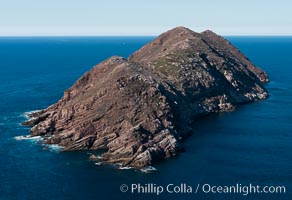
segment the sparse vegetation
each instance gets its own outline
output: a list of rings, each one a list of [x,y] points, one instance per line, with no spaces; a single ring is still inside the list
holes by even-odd
[[[152,64],[154,67],[154,69],[166,76],[169,77],[177,78],[179,77],[182,66],[186,63],[189,62],[188,58],[192,58],[193,56],[193,52],[189,49],[187,50],[185,50],[175,51],[165,56],[161,57],[160,57],[152,62]]]

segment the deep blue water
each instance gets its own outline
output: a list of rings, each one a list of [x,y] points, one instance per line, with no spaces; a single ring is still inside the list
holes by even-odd
[[[249,57],[254,63],[262,68],[269,74],[271,81],[266,86],[271,96],[267,100],[243,106],[234,112],[218,114],[203,119],[194,125],[194,135],[185,142],[186,152],[176,157],[160,163],[154,166],[159,170],[153,173],[143,173],[132,170],[119,170],[111,166],[97,166],[88,160],[88,152],[60,152],[47,150],[35,141],[18,141],[13,137],[28,134],[29,130],[19,124],[25,120],[24,112],[45,108],[60,99],[64,90],[69,87],[86,71],[99,62],[113,55],[120,55],[126,57],[152,39],[152,37],[39,37],[27,38],[0,38],[0,200],[16,199],[18,200],[85,199],[220,199],[292,199],[291,191],[292,187],[292,37],[227,37],[230,41]],[[240,194],[216,195],[199,193],[195,194],[163,194],[158,197],[154,195],[121,193],[119,189],[122,183],[128,184],[137,183],[152,183],[165,186],[170,183],[178,184],[185,183],[193,186],[198,184],[227,185],[241,184],[276,185],[285,185],[287,194],[261,194],[244,196]]]

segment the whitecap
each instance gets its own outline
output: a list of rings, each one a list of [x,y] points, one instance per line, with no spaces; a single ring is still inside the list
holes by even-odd
[[[125,170],[132,169],[132,167],[128,167],[126,166],[124,167],[119,167],[120,170]]]
[[[27,115],[29,114],[23,113],[19,116],[21,117],[26,119],[27,120],[32,118]]]
[[[37,141],[42,139],[42,137],[40,136],[35,136],[26,135],[22,136],[16,136],[13,138],[19,141],[22,140],[32,140]]]
[[[150,173],[154,171],[157,171],[157,169],[152,166],[148,166],[139,170],[144,173]]]
[[[24,117],[27,119],[34,119],[34,117],[30,117],[29,115],[35,113],[42,111],[43,110],[35,110],[31,111],[25,112],[22,114],[20,115]]]
[[[103,157],[99,155],[96,155],[92,153],[88,153],[86,154],[94,156],[94,159],[102,159]]]
[[[100,166],[102,163],[103,162],[96,162],[93,164]]]
[[[23,113],[27,115],[31,114],[42,111],[43,110],[32,110],[34,111],[29,111]]]
[[[63,147],[57,144],[44,144],[45,147],[48,148],[49,151],[54,152],[58,152],[62,150],[63,148]]]

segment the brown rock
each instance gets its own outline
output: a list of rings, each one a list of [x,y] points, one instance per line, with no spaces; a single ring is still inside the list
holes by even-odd
[[[268,81],[267,75],[260,69],[256,67],[241,53],[226,40],[210,31],[206,31],[200,34],[183,27],[178,27],[163,34],[136,52],[127,59],[114,56],[96,66],[84,75],[70,88],[64,92],[64,96],[57,103],[34,115],[32,120],[23,124],[31,126],[31,135],[45,135],[44,143],[57,144],[63,146],[65,151],[82,150],[94,150],[101,149],[106,150],[101,159],[91,156],[92,160],[99,160],[110,163],[119,163],[125,166],[140,168],[150,165],[161,160],[175,155],[180,151],[179,140],[187,135],[190,130],[189,124],[197,117],[209,113],[234,110],[237,105],[264,99],[269,95],[261,84]]]

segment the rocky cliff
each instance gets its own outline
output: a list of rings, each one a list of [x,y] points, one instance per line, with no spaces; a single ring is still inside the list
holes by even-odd
[[[175,156],[180,150],[180,140],[189,134],[192,121],[201,116],[210,113],[234,110],[238,105],[265,99],[268,95],[262,84],[268,82],[267,74],[252,64],[243,54],[225,39],[210,31],[197,33],[183,27],[178,27],[163,34],[131,55],[128,59],[120,57],[112,57],[99,64],[85,74],[70,88],[64,92],[64,96],[56,103],[41,111],[31,114],[31,119],[23,124],[31,127],[31,136],[43,136],[43,142],[62,146],[64,151],[85,150],[104,150],[103,158],[91,157],[95,159],[108,163],[118,163],[124,166],[131,166],[137,168],[145,167],[165,158]]]

